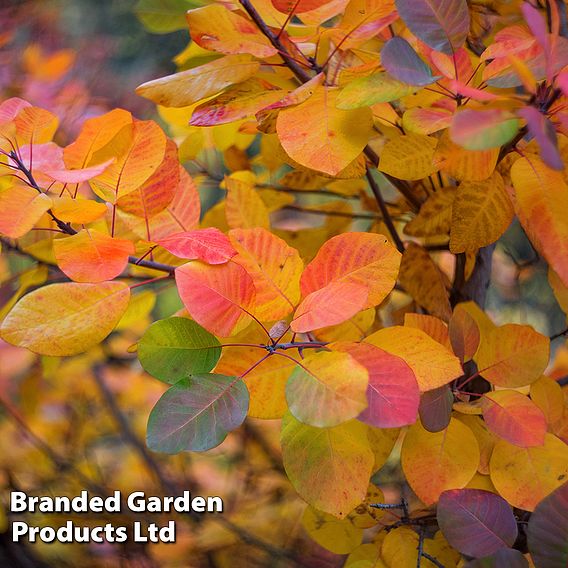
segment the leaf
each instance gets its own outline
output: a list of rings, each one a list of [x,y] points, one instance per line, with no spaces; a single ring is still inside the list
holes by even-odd
[[[321,352],[308,354],[298,365],[289,378],[286,388],[286,397],[290,411],[294,417],[306,424],[319,427],[333,427],[356,417],[368,406],[366,394],[369,377],[367,370],[347,353],[329,352]]]
[[[99,175],[107,169],[115,159],[111,158],[102,163],[85,168],[79,169],[56,169],[42,168],[42,173],[57,181],[68,184],[81,183]]]
[[[344,568],[388,568],[381,558],[381,549],[374,543],[370,543],[366,544],[363,544],[356,548],[349,556],[344,564]]]
[[[194,68],[147,82],[137,87],[136,93],[160,105],[168,107],[182,107],[189,106],[218,93],[228,86],[244,81],[257,73],[261,64],[248,55],[229,55]]]
[[[116,238],[92,229],[82,229],[76,235],[53,240],[53,249],[58,266],[68,277],[77,282],[101,282],[107,280],[111,280],[123,272],[128,262],[128,256],[134,253],[134,246],[132,242],[124,239]]]
[[[378,169],[383,172],[393,176],[399,179],[410,180],[417,180],[428,176],[436,172],[437,168],[433,160],[437,142],[435,138],[413,134],[408,134],[395,137],[387,142],[383,148],[380,158]]]
[[[410,312],[404,314],[404,326],[418,329],[424,332],[436,341],[451,351],[451,347],[448,330],[448,325],[443,321],[435,316]]]
[[[280,100],[287,92],[280,89],[262,79],[250,78],[244,82],[231,86],[218,96],[196,107],[191,116],[190,125],[197,126],[210,126],[232,122],[255,115],[260,110]]]
[[[480,456],[477,440],[469,428],[453,417],[446,430],[434,433],[426,431],[419,422],[410,427],[403,442],[401,456],[402,467],[408,482],[413,490],[426,505],[430,505],[436,502],[443,491],[456,488],[463,488],[473,477],[478,467]]]
[[[68,356],[81,353],[103,340],[114,328],[127,308],[130,296],[130,290],[124,282],[105,282],[98,284],[59,283],[39,288],[24,296],[8,314],[0,327],[0,337],[10,344],[25,347],[34,353],[53,356]]]
[[[59,124],[59,120],[57,116],[49,111],[38,107],[30,106],[20,107],[19,111],[13,120],[16,127],[17,135],[17,142],[20,147],[29,144],[44,144],[50,142],[53,138]]]
[[[404,39],[400,37],[394,37],[386,42],[381,51],[381,63],[388,73],[393,77],[398,80],[411,85],[422,86],[428,85],[432,83],[436,80],[433,76],[431,70],[418,55],[411,45]]]
[[[191,231],[184,231],[172,234],[164,238],[157,240],[158,244],[177,257],[192,260],[200,260],[208,264],[225,264],[237,254],[228,237],[218,229],[212,227],[204,229],[198,229]]]
[[[330,2],[330,0],[271,0],[274,7],[279,11],[287,14],[291,13],[294,14],[298,14],[318,9],[319,8]]]
[[[496,444],[491,457],[490,466],[491,479],[499,494],[507,500],[512,506],[529,511],[533,511],[538,503],[558,487],[563,484],[568,477],[568,446],[554,435],[546,433],[544,445],[524,448],[513,445],[504,440],[500,440]]]
[[[30,187],[22,185],[13,185],[4,188],[0,188],[0,233],[8,237],[15,239],[19,238],[28,233],[52,205],[52,201],[50,197],[43,193],[39,193],[34,189]]]
[[[248,415],[253,418],[268,419],[281,419],[288,409],[285,396],[285,387],[289,377],[296,366],[295,361],[282,357],[270,357],[259,363],[262,352],[258,347],[224,347],[222,356],[214,371],[222,374],[241,375],[247,372],[243,379],[249,391],[250,399]],[[258,344],[262,340],[254,339]]]
[[[122,130],[133,122],[131,114],[123,109],[115,109],[100,116],[85,120],[82,126],[79,134],[75,141],[64,148],[63,155],[65,164],[68,169],[84,168],[93,164],[93,155],[109,145]]]
[[[369,108],[346,110],[338,109],[336,105],[338,90],[320,86],[315,89],[313,95],[301,104],[280,111],[276,123],[278,137],[286,153],[294,160],[303,166],[335,176],[360,155],[372,134],[372,114]]]
[[[529,568],[529,564],[523,554],[517,550],[504,548],[487,557],[480,558],[467,563],[464,567],[469,568],[500,568],[505,566],[508,568]]]
[[[380,103],[387,103],[411,94],[417,90],[416,87],[400,81],[384,72],[378,72],[355,79],[346,85],[341,91],[338,97],[337,104],[338,108],[349,110],[369,106]]]
[[[537,568],[559,568],[568,565],[568,480],[541,501],[536,507],[529,520],[527,533],[529,550],[534,563]]]
[[[303,527],[310,537],[321,546],[329,550],[335,554],[348,554],[355,549],[361,544],[363,536],[363,528],[356,527],[351,517],[340,519],[309,506],[305,510],[302,519],[302,523]]]
[[[488,491],[473,489],[457,489],[443,492],[440,497],[437,508],[437,516],[440,528],[450,545],[466,555],[476,557],[488,556],[501,549],[512,547],[517,537],[518,532],[516,521],[510,506],[503,498]]]
[[[421,422],[424,428],[430,432],[438,432],[446,429],[450,422],[454,397],[453,393],[446,384],[445,386],[423,393],[420,398],[419,413]]]
[[[126,126],[128,132],[132,128],[132,140],[117,157],[116,161],[106,168],[103,173],[90,180],[90,185],[98,196],[112,203],[116,203],[120,198],[137,189],[149,179],[163,161],[166,150],[166,136],[158,124],[153,121],[136,121],[132,127]],[[93,159],[97,159],[98,154],[95,153]],[[106,151],[102,156],[107,156]]]
[[[182,379],[194,374],[208,373],[216,366],[221,354],[221,347],[219,341],[195,322],[186,318],[172,317],[154,322],[146,331],[139,341],[137,347],[137,354],[143,368],[153,376],[165,382],[173,384]]]
[[[426,249],[415,243],[411,242],[404,251],[400,268],[399,279],[402,286],[405,290],[416,302],[430,313],[447,321],[451,315],[451,308],[449,298],[449,293],[446,287],[446,278],[432,258]]]
[[[411,108],[405,111],[402,117],[402,126],[405,132],[423,135],[428,135],[444,129],[450,126],[454,115],[443,109],[431,108],[417,108]]]
[[[540,446],[544,443],[547,426],[544,414],[529,398],[515,390],[502,390],[486,393],[481,399],[481,405],[485,421],[489,429],[497,435],[512,444],[523,447]]]
[[[166,209],[172,203],[180,182],[180,167],[177,146],[172,140],[168,140],[163,161],[152,175],[138,188],[119,199],[117,204],[122,210],[137,216],[147,219],[156,215]]]
[[[291,247],[283,240],[263,228],[235,229],[230,231],[229,236],[231,244],[238,253],[232,260],[242,266],[252,278],[255,286],[256,294],[254,313],[259,319],[269,321],[286,317],[294,308],[300,297],[300,278],[303,267],[303,262],[297,250]]]
[[[486,335],[482,335],[482,340],[475,358],[480,374],[489,381],[498,386],[510,388],[514,388],[527,385],[535,381],[542,375],[548,364],[549,358],[550,342],[548,338],[540,334],[529,326],[513,324],[507,324],[494,329]]]
[[[564,166],[562,158],[558,148],[558,142],[556,132],[553,125],[547,117],[534,107],[527,106],[518,110],[518,114],[527,121],[528,130],[536,140],[540,149],[540,155],[544,163],[549,167],[555,170],[563,170]]]
[[[463,45],[469,32],[470,24],[469,10],[466,0],[396,0],[396,5],[399,15],[412,33],[434,50],[450,55]]]
[[[535,405],[542,411],[549,425],[553,427],[562,421],[564,410],[564,404],[562,388],[558,382],[548,377],[544,376],[531,384],[530,391],[530,396]]]
[[[198,261],[193,261],[176,268],[175,275],[178,291],[183,303],[193,319],[212,333],[224,337],[228,337],[243,329],[251,322],[249,313],[253,306],[255,297],[255,290],[253,281],[249,274],[240,266],[232,262],[220,265],[208,265]]]
[[[302,498],[315,508],[339,518],[343,518],[365,498],[368,484],[374,462],[374,457],[369,445],[366,434],[366,426],[356,421],[351,421],[332,428],[318,428],[304,424],[296,420],[291,414],[287,414],[282,421],[281,440],[284,466],[291,483]]]
[[[357,418],[361,421],[379,428],[389,428],[403,426],[414,423],[417,417],[419,398],[419,391],[415,376],[411,369],[404,360],[372,345],[364,343],[337,342],[328,347],[332,349],[346,352],[368,370],[368,382],[366,398],[368,405]]]
[[[561,173],[550,169],[536,156],[525,156],[514,163],[511,169],[511,177],[515,192],[515,208],[519,219],[532,244],[561,279],[565,286],[568,286],[568,232],[564,212],[568,210],[568,188]]]
[[[403,359],[413,371],[421,392],[435,389],[444,385],[461,376],[463,372],[459,360],[449,350],[420,330],[401,326],[394,326],[377,331],[368,337],[365,341]]]
[[[478,471],[485,476],[490,475],[489,466],[490,460],[497,438],[492,432],[490,432],[484,420],[479,416],[471,414],[462,414],[458,413],[455,417],[468,426],[475,436],[479,445],[480,451],[480,463],[478,467]]]
[[[463,304],[457,304],[449,323],[449,335],[453,350],[463,363],[472,359],[476,353],[480,342],[480,330],[474,318],[465,308]]]
[[[456,187],[443,187],[430,196],[422,205],[417,215],[406,224],[403,231],[408,235],[417,237],[428,236],[446,235],[450,232],[453,204],[456,194]]]
[[[513,139],[519,129],[519,121],[506,110],[496,109],[483,110],[465,109],[455,114],[450,130],[450,134],[452,141],[468,150],[483,150],[500,147]]]
[[[366,307],[369,294],[369,289],[361,284],[353,282],[340,281],[330,283],[323,288],[310,293],[300,304],[294,314],[294,318],[291,323],[291,328],[294,332],[303,333],[339,324],[351,318]]]
[[[52,197],[52,210],[55,216],[64,221],[70,223],[74,223],[87,224],[99,219],[106,214],[107,210],[106,204],[92,200],[67,197],[63,197]]]
[[[224,440],[228,433],[241,425],[247,415],[249,396],[245,384],[240,378],[216,374],[199,374],[178,382],[164,393],[151,411],[148,421],[146,443],[151,450],[163,453],[174,454],[184,451],[205,451],[217,446]]]
[[[507,193],[502,176],[496,171],[488,180],[480,182],[462,182],[458,187],[453,207],[449,246],[452,253],[473,252],[498,240],[508,228],[514,218],[514,208]]]
[[[399,252],[393,247],[383,235],[372,233],[347,232],[333,237],[322,246],[313,260],[306,267],[301,278],[301,290],[304,297],[326,286],[331,282],[352,282],[366,285],[369,289],[368,308],[379,304],[393,288],[398,270],[401,256]]]
[[[207,6],[187,11],[187,17],[191,38],[196,44],[205,49],[226,54],[248,54],[261,58],[266,58],[276,54],[276,50],[253,22],[235,12],[229,11],[224,5],[207,5]]]
[[[226,177],[225,182],[227,190],[227,197],[225,207],[225,212],[228,225],[233,229],[248,229],[259,227],[266,229],[270,228],[270,221],[268,211],[264,203],[252,184],[236,178],[230,177]]]

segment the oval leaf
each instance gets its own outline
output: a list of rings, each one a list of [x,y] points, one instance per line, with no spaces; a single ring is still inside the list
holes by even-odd
[[[147,443],[151,450],[163,453],[173,454],[188,450],[195,451],[205,451],[215,447],[223,441],[229,432],[240,426],[246,417],[249,401],[248,391],[241,378],[215,374],[203,374],[180,381],[165,392],[153,408],[148,420]]]
[[[418,55],[409,43],[405,39],[398,37],[392,37],[385,45],[381,51],[381,63],[390,75],[401,81],[412,85],[423,86],[430,84],[435,81],[430,68],[426,64]]]
[[[207,373],[215,367],[221,355],[221,347],[218,340],[195,322],[186,318],[174,317],[154,322],[146,331],[138,343],[137,352],[141,364],[146,371],[155,377],[165,382],[173,384],[179,380],[193,374]]]
[[[229,261],[237,252],[231,244],[228,237],[218,229],[213,228],[200,229],[175,233],[157,241],[159,245],[176,256],[191,260],[200,260],[208,264],[223,264]]]

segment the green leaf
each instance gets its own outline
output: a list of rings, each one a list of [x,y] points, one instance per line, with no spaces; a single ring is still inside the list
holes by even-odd
[[[221,347],[219,341],[211,334],[195,322],[186,318],[174,317],[155,322],[149,327],[138,343],[138,356],[141,364],[146,371],[155,377],[165,382],[172,384],[193,374],[207,373],[215,367],[221,355]]]
[[[249,403],[249,394],[245,384],[240,377],[215,374],[194,375],[177,383],[164,393],[151,411],[147,428],[147,445],[152,451],[173,454],[188,450],[195,451],[205,451],[215,447],[221,443],[230,431],[241,425],[247,414]]]
[[[158,34],[164,34],[187,28],[186,14],[187,10],[198,7],[204,4],[198,0],[138,0],[134,10],[139,19],[142,23],[150,32]]]
[[[337,100],[337,107],[341,109],[353,109],[365,106],[369,106],[379,103],[389,102],[411,94],[417,91],[418,87],[404,83],[392,77],[388,73],[381,72],[359,78],[349,83],[340,93]]]

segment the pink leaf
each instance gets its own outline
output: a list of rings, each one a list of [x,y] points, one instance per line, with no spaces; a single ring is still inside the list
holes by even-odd
[[[228,237],[218,229],[214,228],[207,228],[197,230],[180,232],[168,236],[158,241],[158,244],[174,255],[184,259],[196,260],[198,259],[209,264],[223,264],[229,261],[238,252],[232,246]]]

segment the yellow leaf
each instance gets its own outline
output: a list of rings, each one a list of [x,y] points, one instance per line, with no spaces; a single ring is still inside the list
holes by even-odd
[[[545,416],[549,426],[553,427],[560,423],[562,420],[565,409],[562,388],[558,382],[546,376],[543,376],[531,384],[530,391],[530,396],[533,402],[538,406]]]
[[[421,207],[417,215],[406,224],[403,231],[410,236],[422,237],[427,236],[447,235],[450,231],[452,214],[452,208],[456,194],[456,187],[442,187],[428,198]]]
[[[272,321],[286,317],[294,308],[300,297],[300,277],[304,266],[297,250],[287,245],[285,241],[262,228],[254,229],[235,229],[229,232],[230,242],[238,253],[231,261],[241,264],[253,279],[256,291],[254,314],[263,321]]]
[[[496,241],[506,230],[514,217],[514,209],[506,190],[502,176],[498,172],[494,172],[490,179],[480,182],[463,182],[459,185],[453,205],[449,248],[452,253],[473,252]]]
[[[257,227],[268,229],[270,225],[269,215],[266,206],[254,188],[253,184],[230,176],[225,178],[225,182],[227,190],[227,196],[225,206],[225,212],[228,225],[234,229],[249,229]]]
[[[376,544],[370,543],[361,545],[354,550],[349,556],[344,564],[344,568],[390,568],[381,560],[380,547]]]
[[[309,536],[321,546],[336,554],[348,554],[361,544],[363,536],[363,529],[355,526],[349,516],[344,519],[339,519],[329,514],[319,511],[309,505],[306,509],[302,518],[302,524]]]
[[[413,313],[406,313],[404,316],[404,326],[419,329],[423,331],[439,343],[451,351],[452,350],[449,338],[448,327],[443,321],[433,316]]]
[[[550,169],[537,157],[528,155],[514,162],[511,171],[511,177],[515,192],[515,208],[520,222],[536,250],[543,256],[550,266],[558,275],[564,285],[568,287],[568,225],[566,221],[566,211],[568,211],[568,186],[564,180],[562,172]]]
[[[401,454],[402,467],[408,482],[413,490],[426,505],[430,505],[436,502],[443,491],[450,489],[464,488],[476,473],[480,460],[480,452],[476,438],[469,428],[455,418],[451,418],[449,425],[446,429],[435,433],[429,432],[418,422],[409,428],[403,443]]]
[[[347,353],[333,352],[316,352],[305,356],[292,373],[286,387],[286,397],[290,411],[300,422],[320,427],[333,427],[357,417],[367,406],[367,388],[369,376],[367,369]]]
[[[455,416],[459,421],[463,422],[473,433],[477,440],[480,451],[480,462],[477,470],[482,474],[487,475],[489,474],[489,463],[497,438],[487,427],[486,423],[478,416],[471,414],[465,414],[459,413]]]
[[[400,428],[379,428],[368,426],[367,436],[374,455],[375,461],[373,468],[373,471],[378,471],[387,461],[398,439],[400,432]]]
[[[55,216],[64,221],[70,223],[88,224],[104,216],[107,210],[107,206],[103,203],[92,200],[79,198],[75,199],[70,197],[52,197],[53,205],[52,209]]]
[[[449,383],[463,374],[462,368],[458,358],[446,348],[419,329],[399,326],[392,326],[378,331],[366,338],[365,341],[403,359],[410,366],[414,373],[421,391],[423,392],[437,388]]]
[[[496,328],[486,334],[482,332],[481,343],[474,359],[482,376],[497,386],[513,388],[524,386],[536,381],[542,375],[548,364],[550,348],[550,340],[529,326],[513,324],[507,324]]]
[[[0,336],[7,342],[43,355],[66,356],[81,353],[104,339],[114,328],[127,308],[130,296],[130,288],[122,282],[105,282],[98,284],[87,284],[69,283],[53,284],[37,289],[23,297],[10,312],[0,327]]]
[[[398,527],[388,533],[383,542],[381,550],[381,556],[386,565],[390,568],[416,568],[417,564],[417,552],[419,536],[415,531],[408,527]]]
[[[254,23],[248,19],[222,5],[210,5],[187,11],[187,18],[191,39],[201,47],[205,49],[227,54],[249,54],[261,58],[269,57],[275,55],[277,51]]]
[[[554,435],[546,434],[544,446],[523,448],[510,444],[503,440],[499,441],[494,448],[490,463],[490,473],[492,481],[499,494],[509,502],[512,506],[529,511],[533,511],[539,502],[568,479],[568,446]]]
[[[363,108],[351,110],[341,110],[335,107],[338,90],[326,87],[318,87],[310,98],[296,106],[282,110],[278,115],[276,126],[279,139],[286,153],[294,160],[303,166],[335,176],[338,174],[360,155],[372,134],[372,114],[370,108]]]
[[[43,264],[38,264],[38,265],[26,271],[18,277],[19,287],[17,291],[0,309],[0,321],[1,321],[28,289],[32,287],[36,287],[42,285],[46,282],[48,275],[48,266]]]
[[[424,178],[436,172],[437,168],[433,160],[437,142],[436,138],[414,134],[409,134],[397,137],[387,142],[384,147],[381,154],[378,169],[383,172],[400,179],[409,180],[416,180]]]
[[[400,267],[399,279],[402,286],[418,304],[434,315],[448,321],[451,315],[451,308],[449,298],[449,293],[446,287],[446,279],[426,249],[415,243],[411,242],[405,250]]]
[[[367,427],[358,421],[350,421],[332,428],[318,428],[303,424],[295,419],[290,413],[283,418],[281,440],[284,466],[292,484],[301,497],[314,507],[342,519],[365,498],[369,480],[374,462],[374,458],[366,436]]]

